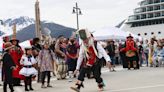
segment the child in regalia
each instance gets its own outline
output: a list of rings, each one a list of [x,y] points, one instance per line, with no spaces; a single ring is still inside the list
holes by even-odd
[[[32,49],[30,48],[25,48],[25,54],[26,55],[22,56],[20,63],[22,66],[23,64],[23,68],[20,70],[19,74],[25,76],[25,81],[24,79],[25,87],[25,91],[33,90],[32,85],[32,77],[36,76],[37,75],[37,71],[34,67],[34,66],[37,62],[32,55]],[[29,90],[28,88],[29,85]]]

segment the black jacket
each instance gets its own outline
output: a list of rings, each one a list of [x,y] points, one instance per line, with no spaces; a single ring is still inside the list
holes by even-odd
[[[15,65],[13,60],[12,59],[11,55],[9,53],[5,52],[2,60],[3,61],[2,70],[2,75],[3,81],[9,84],[11,84],[13,81],[12,72],[13,68]]]

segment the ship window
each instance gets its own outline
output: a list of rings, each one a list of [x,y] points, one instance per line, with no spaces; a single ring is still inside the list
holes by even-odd
[[[146,8],[142,8],[142,12],[146,12]]]
[[[155,17],[160,17],[160,13],[155,13]]]
[[[145,25],[149,25],[148,20],[147,22],[146,20]]]
[[[144,33],[145,37],[147,34],[148,33]]]
[[[153,11],[153,7],[149,7],[148,6],[147,11]]]
[[[154,0],[154,3],[159,3],[161,1],[159,0]]]
[[[164,9],[164,5],[161,5],[161,9]]]
[[[148,18],[152,18],[153,16],[152,12],[151,14],[148,14]]]
[[[162,12],[162,16],[164,16],[164,12]]]
[[[161,34],[160,30],[158,33],[159,34]]]
[[[148,4],[152,4],[153,2],[153,0],[148,0]]]
[[[139,22],[132,23],[131,27],[137,27],[142,26],[153,25],[164,24],[164,19],[159,19],[155,20],[152,20]],[[153,34],[154,34],[154,33],[153,32]]]
[[[152,21],[152,24],[156,24],[156,22],[154,21]]]
[[[146,14],[142,14],[144,15],[141,15],[141,19],[145,19],[146,18]]]
[[[162,20],[159,20],[159,23],[162,24]]]
[[[160,6],[158,5],[159,6],[154,6],[154,10],[160,10]]]
[[[154,35],[154,32],[151,32],[152,35]]]
[[[141,36],[140,32],[138,35],[139,36]]]

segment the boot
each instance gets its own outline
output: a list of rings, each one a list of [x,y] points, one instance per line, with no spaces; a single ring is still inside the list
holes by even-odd
[[[80,88],[83,87],[84,89],[84,87],[83,83],[80,84],[76,83],[76,85],[75,83],[76,87],[71,87],[71,89],[77,92],[80,92]]]
[[[30,89],[29,90],[33,91],[34,89],[33,90],[31,83],[30,85]]]
[[[137,69],[137,62],[135,61],[133,61],[133,68],[136,69]]]
[[[98,84],[99,91],[103,91],[104,90],[104,86],[105,86],[103,82]]]
[[[29,91],[27,83],[27,80],[25,83],[25,91]]]
[[[30,80],[30,85],[29,86],[31,91],[35,90],[32,88],[32,80]]]
[[[128,63],[128,70],[130,70],[131,66],[130,60]]]

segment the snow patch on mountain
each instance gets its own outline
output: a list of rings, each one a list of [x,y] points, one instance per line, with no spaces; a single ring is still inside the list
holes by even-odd
[[[0,34],[1,36],[1,32],[4,34],[11,35],[13,32],[13,25],[16,24],[17,30],[17,32],[26,27],[30,25],[35,23],[35,19],[27,17],[28,16],[19,16],[21,17],[17,17],[6,19],[3,20],[3,26],[1,23],[0,28],[0,32],[1,30]]]

